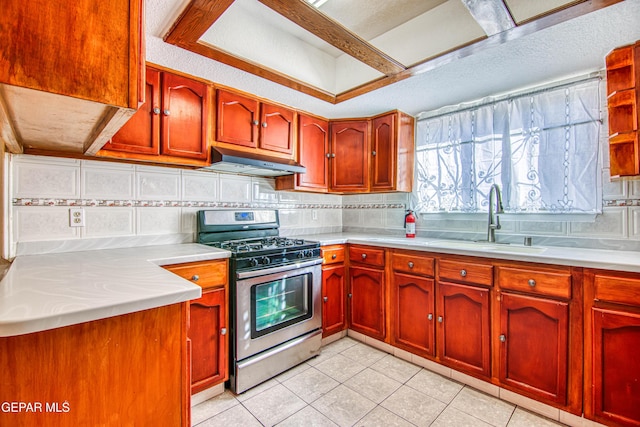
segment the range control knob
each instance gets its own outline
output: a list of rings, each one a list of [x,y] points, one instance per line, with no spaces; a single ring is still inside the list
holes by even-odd
[[[304,251],[299,251],[297,254],[297,258],[304,258],[305,256]]]
[[[250,266],[252,267],[256,267],[260,264],[259,263],[258,259],[254,258],[251,258],[249,261]]]
[[[270,258],[265,256],[261,259],[261,263],[264,265],[269,265],[271,261]]]
[[[309,257],[309,258],[313,256],[313,251],[311,250],[307,250],[304,252],[305,256],[305,257]]]

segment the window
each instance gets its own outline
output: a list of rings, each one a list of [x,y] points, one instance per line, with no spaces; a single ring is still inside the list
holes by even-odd
[[[598,154],[600,129],[599,77],[512,97],[449,113],[419,120],[417,125],[416,154],[417,185],[414,194],[417,198],[416,212],[486,212],[488,208],[488,194],[492,184],[497,183],[502,191],[505,212],[517,213],[600,213],[602,206],[599,178]]]

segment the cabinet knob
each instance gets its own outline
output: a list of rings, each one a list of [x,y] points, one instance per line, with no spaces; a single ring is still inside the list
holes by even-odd
[[[372,152],[372,156],[376,156],[376,154],[377,154],[375,150],[373,151]]]
[[[464,269],[463,268],[460,272],[460,274],[462,277],[466,277],[467,275],[467,271]]]
[[[328,298],[329,297],[325,296],[324,295],[323,300],[325,303],[328,302]]]
[[[503,343],[506,342],[506,336],[503,334],[499,336],[500,343],[501,342]]]
[[[263,122],[262,125],[263,128],[266,128],[268,126],[267,122]]]
[[[156,107],[153,108],[153,112],[155,115],[159,115],[161,111],[160,108]]]
[[[165,116],[170,116],[170,110],[167,109],[166,108],[163,112]]]
[[[331,158],[331,153],[326,153],[326,157],[329,158]]]
[[[253,120],[251,123],[256,126],[260,124],[259,123],[257,120]]]
[[[361,256],[363,260],[367,258],[367,254],[365,253],[364,252]]]
[[[536,281],[533,279],[529,279],[528,281],[528,285],[531,287],[535,287],[536,285]]]
[[[433,314],[431,313],[429,313],[427,317],[429,321],[433,320]]]
[[[220,332],[221,335],[225,335],[227,334],[227,330],[226,328],[222,328]]]
[[[352,293],[348,293],[348,298],[352,298]]]
[[[414,263],[411,261],[408,262],[408,266],[411,270],[414,266]]]
[[[191,279],[193,281],[198,281],[199,279],[199,275],[193,275]]]
[[[438,316],[437,320],[439,323],[443,323],[443,318],[442,316]]]
[[[337,258],[337,254],[332,254],[332,257],[330,258],[335,259]]]
[[[331,157],[334,158],[336,157],[335,153],[331,153]]]

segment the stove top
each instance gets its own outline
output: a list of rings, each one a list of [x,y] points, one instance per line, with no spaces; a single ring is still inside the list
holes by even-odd
[[[226,241],[213,243],[212,246],[218,247],[236,253],[252,252],[285,248],[305,246],[314,243],[300,239],[294,239],[282,237],[263,237],[265,238],[253,239],[230,240]]]

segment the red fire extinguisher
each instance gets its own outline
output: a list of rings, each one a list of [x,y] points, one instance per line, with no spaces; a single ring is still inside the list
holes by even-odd
[[[407,210],[407,213],[405,217],[405,224],[406,238],[415,238],[416,224],[416,218],[412,210]]]

